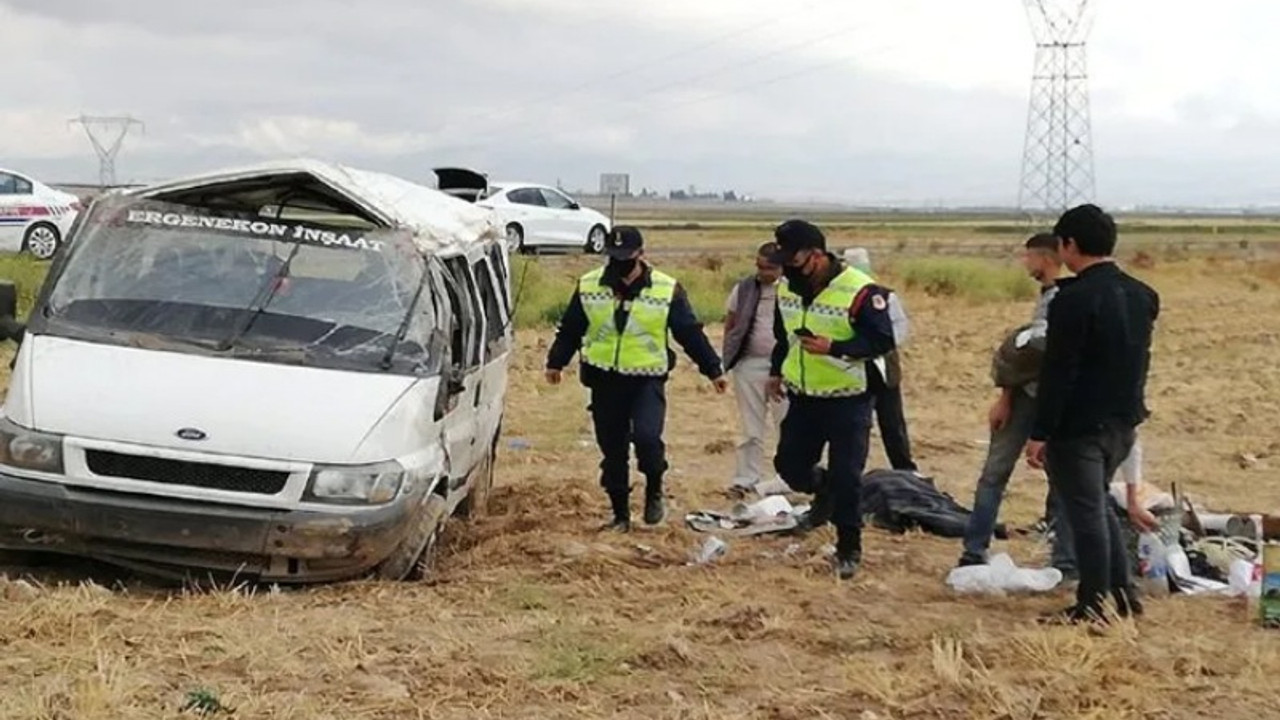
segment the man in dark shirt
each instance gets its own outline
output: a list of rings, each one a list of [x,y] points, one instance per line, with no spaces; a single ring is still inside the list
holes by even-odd
[[[581,349],[581,382],[591,390],[590,410],[602,459],[600,481],[610,500],[614,518],[605,528],[624,532],[630,530],[630,444],[635,445],[638,469],[646,476],[645,523],[653,526],[664,520],[663,477],[667,469],[663,436],[666,405],[665,384],[677,358],[668,345],[668,333],[675,338],[721,395],[728,388],[721,362],[694,313],[684,289],[671,277],[650,267],[643,257],[643,237],[635,227],[617,226],[606,239],[607,265],[587,273],[579,280],[546,359],[546,378],[552,385],[560,384],[563,369]]]
[[[832,521],[836,528],[836,573],[842,580],[854,577],[862,557],[860,493],[861,478],[868,452],[873,401],[868,385],[867,362],[894,349],[893,325],[888,308],[889,292],[858,269],[845,265],[827,250],[824,234],[815,226],[802,220],[788,220],[774,230],[779,252],[774,261],[783,266],[785,285],[779,288],[774,327],[776,343],[771,360],[769,394],[780,399],[785,385],[789,406],[782,424],[774,468],[793,491],[815,494],[812,510],[800,521],[802,532]],[[830,464],[826,470],[819,466],[825,446]]]
[[[1050,307],[1046,343],[1037,396],[1037,412],[1025,453],[1031,467],[1048,469],[1049,478],[1060,498],[1072,529],[1080,578],[1076,604],[1053,618],[1074,623],[1102,618],[1106,595],[1112,596],[1122,617],[1143,612],[1135,593],[1117,515],[1110,509],[1108,487],[1112,476],[1131,450],[1136,428],[1148,415],[1144,398],[1153,328],[1159,309],[1159,296],[1153,289],[1119,269],[1112,257],[1116,243],[1116,227],[1113,218],[1095,205],[1083,205],[1064,212],[1053,231],[1061,241],[1060,257],[1076,277],[1058,281],[1060,289]]]

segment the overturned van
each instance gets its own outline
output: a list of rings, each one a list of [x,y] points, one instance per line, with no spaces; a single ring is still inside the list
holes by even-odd
[[[51,270],[28,321],[0,422],[0,547],[84,555],[137,570],[179,577],[232,574],[273,582],[329,581],[371,574],[400,580],[426,571],[445,519],[478,510],[491,487],[512,342],[508,257],[501,229],[482,208],[399,178],[317,162],[293,161],[218,173],[105,195],[83,213]]]

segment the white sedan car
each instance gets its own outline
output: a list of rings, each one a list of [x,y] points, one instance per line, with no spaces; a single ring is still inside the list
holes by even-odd
[[[51,259],[59,248],[77,214],[82,208],[79,199],[74,195],[54,189],[19,173],[0,169],[0,252],[27,252],[41,260]]]
[[[438,188],[455,196],[493,210],[503,224],[512,250],[536,252],[542,249],[581,249],[589,253],[601,253],[611,225],[608,216],[583,206],[557,189],[540,184],[507,182],[490,184],[483,174],[465,168],[437,168]]]

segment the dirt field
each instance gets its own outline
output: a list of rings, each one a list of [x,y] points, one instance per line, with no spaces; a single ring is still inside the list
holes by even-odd
[[[664,527],[620,537],[594,533],[605,514],[581,387],[574,376],[555,390],[540,383],[547,332],[523,332],[508,412],[507,438],[528,440],[529,449],[502,449],[497,489],[487,518],[453,528],[435,586],[360,583],[308,591],[174,593],[133,585],[121,592],[96,585],[0,583],[0,718],[115,719],[178,717],[190,693],[203,690],[240,718],[1010,718],[1275,718],[1280,707],[1273,680],[1280,671],[1280,637],[1248,626],[1242,609],[1227,600],[1174,598],[1149,604],[1148,618],[1100,634],[1035,626],[1036,614],[1067,604],[1068,597],[958,599],[942,583],[960,550],[957,542],[868,531],[866,566],[853,584],[838,584],[820,553],[831,537],[821,532],[787,555],[788,539],[736,540],[718,564],[686,567],[687,555],[701,539],[678,522],[685,509],[727,506],[719,491],[729,480],[736,427],[732,398],[715,396],[684,359],[669,391],[670,518]],[[1280,422],[1280,264],[1192,261],[1138,271],[1161,291],[1164,303],[1148,395],[1155,416],[1143,429],[1148,479],[1163,485],[1176,480],[1205,506],[1275,512],[1276,425]],[[907,294],[916,339],[906,354],[907,411],[918,460],[966,506],[984,453],[988,352],[1003,328],[1023,321],[1031,309],[1026,303],[971,304]],[[1022,466],[1012,484],[1005,519],[1030,524],[1043,504],[1044,479]],[[1040,549],[1023,540],[1010,546],[1018,562],[1039,562]],[[877,440],[870,466],[884,465]]]

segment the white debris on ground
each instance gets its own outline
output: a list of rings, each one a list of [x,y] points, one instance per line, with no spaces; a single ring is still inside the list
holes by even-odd
[[[1062,580],[1062,572],[1055,568],[1019,568],[1007,553],[1001,553],[991,558],[987,564],[958,567],[951,570],[946,580],[948,586],[960,593],[1002,594],[1025,592],[1047,592],[1053,590]]]

